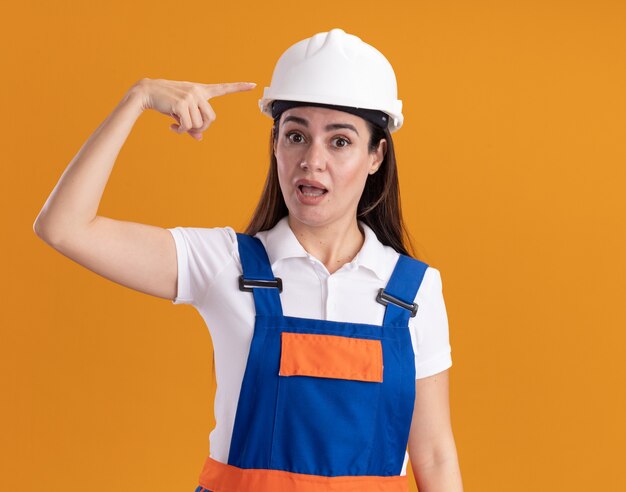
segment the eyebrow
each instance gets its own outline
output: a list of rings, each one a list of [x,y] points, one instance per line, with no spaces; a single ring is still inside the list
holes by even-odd
[[[336,123],[330,124],[325,126],[325,130],[329,131],[337,129],[349,129],[353,131],[358,135],[359,135],[358,131],[353,125],[345,123]],[[295,116],[288,116],[283,120],[283,124],[288,123],[286,122],[292,121],[300,124],[308,128],[308,121],[303,118]]]

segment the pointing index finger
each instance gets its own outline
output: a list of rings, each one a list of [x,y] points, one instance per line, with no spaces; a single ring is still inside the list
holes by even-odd
[[[223,95],[231,93],[243,91],[250,90],[256,87],[256,83],[250,82],[236,82],[233,83],[206,84],[207,93],[209,98]]]

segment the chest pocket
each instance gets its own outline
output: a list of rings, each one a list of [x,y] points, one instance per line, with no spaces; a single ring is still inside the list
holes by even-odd
[[[383,371],[382,348],[380,340],[374,340],[332,335],[282,332],[281,341],[280,376],[306,376],[374,382],[383,382]]]
[[[383,376],[383,348],[380,340],[349,337],[315,333],[294,333],[282,331],[281,337],[280,365],[271,457],[271,465],[275,468],[316,475],[365,475],[373,447],[373,438],[380,401]]]

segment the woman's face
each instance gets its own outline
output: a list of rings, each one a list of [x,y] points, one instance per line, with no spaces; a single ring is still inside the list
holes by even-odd
[[[366,121],[356,115],[333,109],[308,106],[287,109],[281,116],[278,136],[274,144],[280,186],[291,217],[309,226],[326,226],[338,221],[355,219],[358,204],[368,175],[377,171],[384,157],[386,141],[382,139],[375,153],[367,153],[370,134]]]

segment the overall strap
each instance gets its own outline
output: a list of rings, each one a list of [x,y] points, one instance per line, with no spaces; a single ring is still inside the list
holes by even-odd
[[[387,285],[384,289],[380,289],[377,299],[377,301],[387,306],[386,309],[383,324],[385,326],[397,326],[404,327],[408,326],[409,318],[416,315],[418,307],[414,300],[418,290],[421,284],[428,265],[421,261],[402,254],[400,254],[393,272]]]
[[[237,233],[238,247],[243,271],[243,275],[239,279],[239,290],[253,292],[256,315],[268,315],[281,316],[283,312],[279,294],[282,290],[282,279],[274,277],[266,250],[259,239],[246,234]]]

